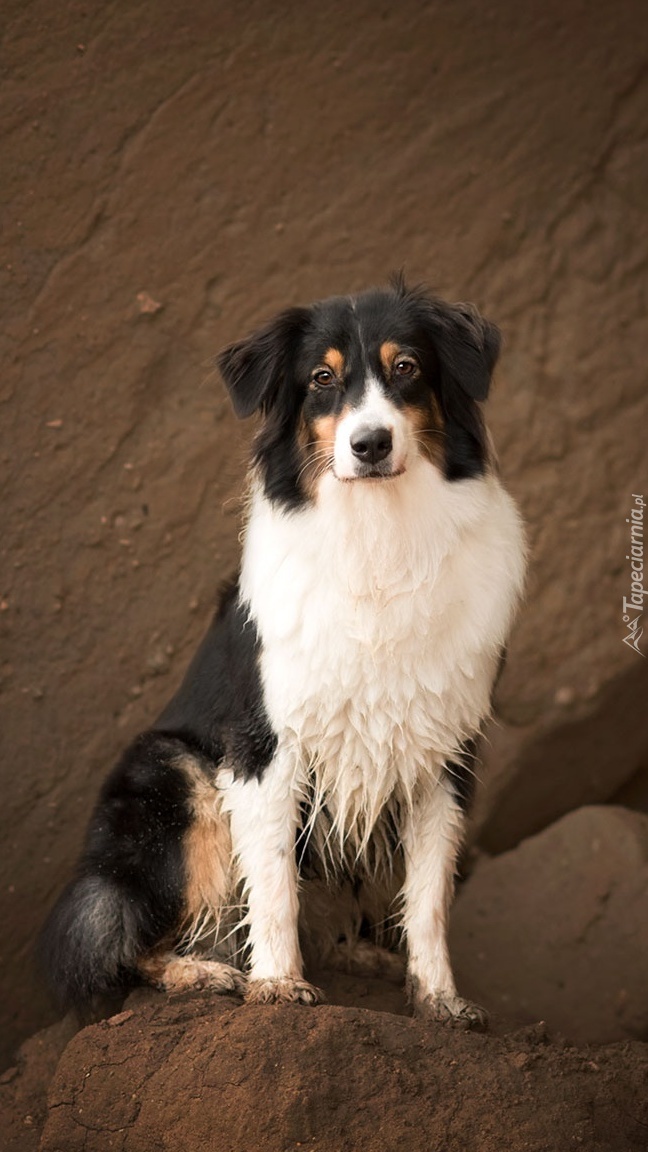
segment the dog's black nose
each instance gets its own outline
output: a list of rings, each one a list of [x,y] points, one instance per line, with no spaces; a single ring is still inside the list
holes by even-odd
[[[362,463],[375,464],[383,460],[391,453],[393,445],[391,430],[383,427],[374,428],[366,427],[361,427],[354,432],[350,439],[350,445],[353,453]]]

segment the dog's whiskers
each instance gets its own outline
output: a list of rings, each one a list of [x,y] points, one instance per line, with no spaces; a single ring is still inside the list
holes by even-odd
[[[314,469],[313,481],[316,483],[321,477],[333,464],[334,456],[330,451],[321,449],[311,455],[307,461],[302,465],[297,474],[298,482],[304,474],[310,469]]]

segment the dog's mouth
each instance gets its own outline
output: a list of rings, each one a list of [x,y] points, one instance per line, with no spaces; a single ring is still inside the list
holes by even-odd
[[[358,481],[386,481],[393,480],[404,474],[406,468],[402,466],[398,468],[381,469],[380,467],[367,467],[360,470],[353,476],[339,476],[333,468],[333,473],[336,479],[344,483],[354,483]]]

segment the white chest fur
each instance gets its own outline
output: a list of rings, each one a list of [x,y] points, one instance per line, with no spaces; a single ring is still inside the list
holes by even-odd
[[[363,841],[394,790],[408,798],[422,772],[438,774],[444,761],[456,754],[462,741],[476,732],[489,709],[492,682],[521,589],[524,571],[524,535],[515,505],[494,476],[449,483],[422,457],[402,476],[390,481],[343,483],[328,474],[321,483],[316,504],[290,514],[273,507],[258,489],[253,495],[246,532],[241,579],[241,598],[248,603],[262,643],[261,672],[267,712],[284,752],[295,756],[295,773],[310,775],[319,798],[325,799],[342,836],[360,822]]]

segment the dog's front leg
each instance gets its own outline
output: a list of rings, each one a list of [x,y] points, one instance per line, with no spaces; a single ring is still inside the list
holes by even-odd
[[[313,1004],[322,998],[318,989],[302,979],[303,965],[298,936],[299,901],[295,843],[299,811],[299,798],[295,782],[292,758],[278,754],[259,780],[235,781],[227,791],[225,805],[230,811],[232,843],[245,893],[251,957],[246,999],[253,1002],[298,1002]]]
[[[414,802],[406,823],[403,837],[406,863],[406,878],[403,891],[405,928],[408,954],[408,992],[416,1012],[435,1020],[456,1023],[466,1028],[484,1027],[488,1016],[482,1009],[458,996],[451,968],[447,940],[448,915],[453,894],[455,868],[462,837],[464,817],[448,783],[442,779],[437,783],[429,781]]]

